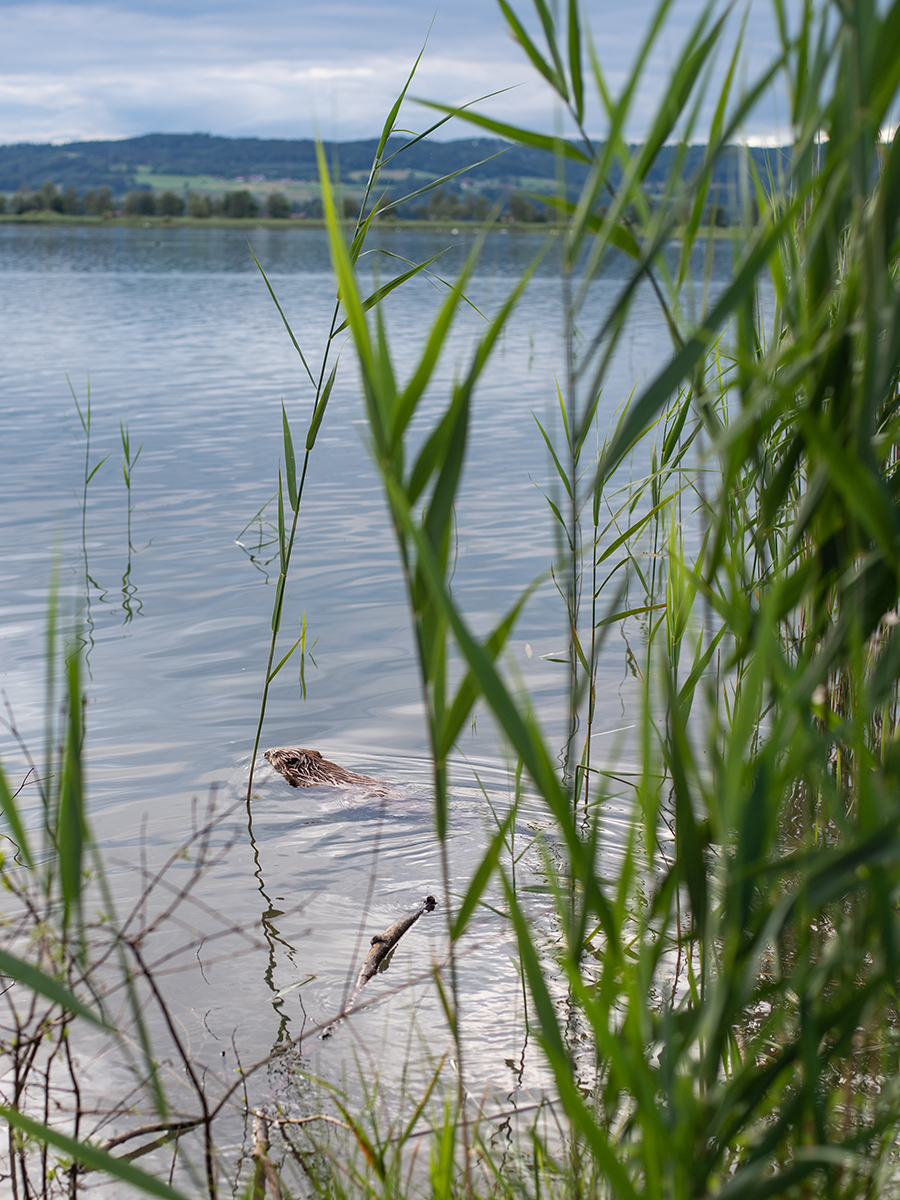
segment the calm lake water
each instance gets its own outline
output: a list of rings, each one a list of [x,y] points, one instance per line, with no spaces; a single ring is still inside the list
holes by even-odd
[[[92,823],[123,908],[141,884],[133,864],[159,864],[189,838],[213,788],[218,811],[237,806],[215,829],[216,862],[156,951],[160,958],[191,942],[191,952],[171,959],[163,983],[198,1059],[230,1083],[238,1051],[245,1066],[337,1011],[372,936],[432,892],[440,903],[401,942],[389,971],[369,984],[366,1007],[327,1042],[304,1042],[304,1066],[353,1089],[358,1074],[381,1075],[388,1097],[408,1059],[414,1084],[451,1044],[433,986],[416,980],[444,953],[444,894],[429,805],[427,744],[403,585],[379,483],[370,462],[352,348],[347,347],[311,467],[285,605],[282,652],[307,628],[306,697],[294,664],[274,684],[262,744],[313,746],[341,764],[401,784],[401,794],[385,803],[327,790],[294,791],[267,769],[260,773],[250,821],[242,804],[267,648],[276,571],[247,524],[273,495],[281,451],[281,399],[301,442],[311,403],[308,383],[250,255],[249,238],[306,353],[317,359],[335,299],[324,233],[313,231],[72,228],[0,227],[0,276],[4,290],[0,417],[3,438],[0,681],[25,738],[37,747],[42,716],[43,630],[53,555],[59,553],[64,602],[83,624],[89,662],[87,730]],[[547,456],[531,412],[554,423],[554,374],[562,369],[560,291],[551,252],[522,302],[478,390],[462,498],[454,591],[476,631],[484,631],[553,560],[553,532],[542,490],[550,483]],[[529,1103],[546,1083],[537,1049],[527,1045],[512,937],[501,919],[485,909],[464,948],[460,974],[469,1092],[497,1109]],[[512,792],[511,767],[486,715],[461,737],[454,779],[452,890],[462,892],[492,822],[473,770],[501,812]],[[566,671],[545,659],[566,644],[562,605],[550,581],[538,589],[511,642],[510,659],[550,734],[563,741]],[[639,296],[627,339],[604,392],[601,428],[669,348],[664,324],[650,294]],[[468,295],[486,313],[496,307],[543,241],[539,233],[492,234]],[[410,370],[440,292],[418,279],[391,296],[386,308],[398,372]],[[629,690],[623,655],[616,645],[604,660],[598,731],[617,731],[629,723]],[[445,234],[379,231],[376,245],[418,262],[444,247]],[[91,466],[110,455],[89,486],[83,546],[79,505],[86,447],[66,376],[84,407],[91,382]],[[441,365],[441,384],[451,382],[483,322],[469,309]],[[129,551],[119,422],[142,452],[133,473],[132,547]],[[460,266],[471,237],[463,231],[438,265],[447,278]],[[23,761],[5,730],[0,730],[0,752],[14,780]],[[526,812],[515,835],[522,850],[542,823],[538,810]],[[261,1104],[277,1085],[269,1071],[253,1076],[250,1100]],[[615,271],[596,287],[597,312],[616,295]],[[425,408],[435,414],[444,394],[436,387]],[[381,259],[382,278],[397,270],[395,260]],[[597,754],[619,736],[598,737]]]

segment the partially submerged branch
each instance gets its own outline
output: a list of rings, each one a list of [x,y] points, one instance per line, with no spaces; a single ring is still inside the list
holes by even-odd
[[[377,972],[402,937],[423,914],[434,911],[437,903],[433,896],[428,894],[415,910],[398,919],[383,932],[372,937],[369,951],[359,972],[353,993],[341,1014],[322,1031],[320,1038],[324,1040],[331,1036],[340,1021],[352,1011],[364,986]]]

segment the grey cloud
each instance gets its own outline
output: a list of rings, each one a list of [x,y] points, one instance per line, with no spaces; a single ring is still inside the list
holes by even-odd
[[[194,131],[263,136],[309,136],[316,129],[329,138],[372,136],[428,32],[434,8],[421,0],[391,0],[377,5],[340,0],[336,3],[264,1],[251,8],[234,0],[152,0],[109,0],[105,3],[57,0],[52,3],[20,4],[0,2],[0,141],[128,136],[150,131]],[[455,105],[501,87],[516,89],[489,102],[488,111],[504,120],[552,129],[555,109],[548,93],[506,31],[499,9],[490,0],[457,0],[440,8],[414,91]],[[636,0],[627,6],[596,1],[587,6],[598,51],[613,86],[621,83],[654,6],[647,0]],[[632,134],[639,137],[663,85],[678,45],[701,10],[700,0],[678,0],[638,100]],[[754,0],[750,7],[750,44],[754,59],[761,62],[775,47],[768,0]],[[772,104],[757,117],[755,133],[774,133],[778,115]],[[413,115],[419,126],[429,118]]]

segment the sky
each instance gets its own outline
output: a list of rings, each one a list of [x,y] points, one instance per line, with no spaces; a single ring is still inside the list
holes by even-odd
[[[509,33],[497,0],[200,0],[54,0],[48,3],[0,1],[0,143],[59,142],[128,137],[151,132],[205,132],[229,136],[348,139],[374,137],[424,41],[429,39],[412,93],[455,106],[500,89],[512,89],[482,104],[481,111],[498,119],[551,132],[560,120],[558,106]],[[655,8],[655,0],[585,0],[584,5],[600,61],[613,87],[620,87]],[[675,0],[636,103],[629,133],[637,139],[644,133],[678,50],[702,8],[701,0]],[[745,84],[777,48],[769,0],[746,0],[748,61],[740,77]],[[782,101],[768,98],[743,131],[749,141],[784,141],[790,134]],[[407,125],[421,130],[428,121],[426,110],[411,104],[405,111]],[[533,30],[533,0],[514,0],[514,6]],[[589,116],[590,133],[602,136],[604,122],[596,111]],[[459,124],[442,129],[441,137],[464,136]],[[734,37],[739,19],[734,16],[728,37]]]

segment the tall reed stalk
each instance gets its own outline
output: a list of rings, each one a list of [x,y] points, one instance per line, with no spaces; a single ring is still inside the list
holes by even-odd
[[[281,624],[285,589],[297,531],[300,508],[311,457],[336,378],[338,361],[332,363],[338,338],[347,328],[347,321],[341,321],[341,300],[336,299],[318,368],[314,371],[310,366],[256,255],[253,256],[313,390],[312,407],[305,438],[299,482],[297,478],[296,454],[290,424],[283,404],[284,481],[280,472],[277,496],[279,571],[271,621],[271,635],[248,778],[247,803],[251,799],[254,774],[271,683],[301,643],[300,637],[276,664],[275,655]],[[373,222],[394,208],[443,185],[471,168],[467,166],[432,181],[395,200],[388,200],[386,192],[379,193],[379,181],[382,170],[406,151],[441,128],[451,117],[444,117],[419,134],[410,137],[397,149],[389,150],[389,139],[399,131],[397,120],[422,56],[423,48],[385,121],[372,162],[359,211],[349,243],[349,257],[355,266],[363,253]],[[429,268],[441,254],[419,263],[408,263],[408,269],[374,290],[363,302],[367,311],[375,307],[389,294]],[[287,488],[289,509],[288,527],[284,505],[284,484]]]

